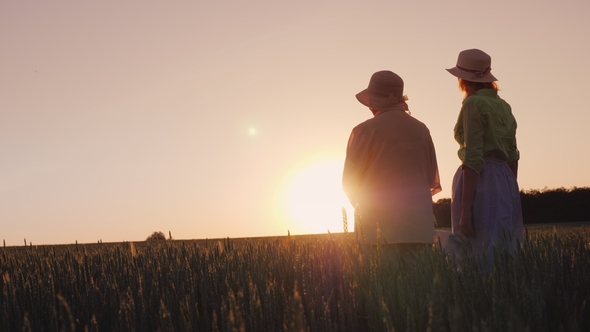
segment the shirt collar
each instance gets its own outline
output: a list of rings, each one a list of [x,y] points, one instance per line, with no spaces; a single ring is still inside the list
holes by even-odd
[[[481,89],[476,92],[476,95],[488,97],[496,98],[498,95],[497,91],[493,89]]]

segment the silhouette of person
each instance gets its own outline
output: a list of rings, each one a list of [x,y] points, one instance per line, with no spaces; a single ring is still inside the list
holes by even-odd
[[[442,244],[448,253],[457,254],[463,252],[478,259],[485,255],[488,262],[492,262],[493,246],[500,246],[514,252],[517,241],[523,242],[523,221],[517,175],[519,155],[516,142],[516,132],[517,124],[509,104],[498,96],[497,79],[491,74],[491,56],[478,49],[469,49],[460,52],[456,66],[446,70],[458,78],[459,88],[465,95],[454,131],[454,136],[459,145],[458,155],[462,164],[457,170],[453,180],[451,205],[452,233]]]
[[[441,190],[435,150],[428,128],[421,122],[410,115],[408,111],[407,98],[403,93],[404,83],[401,77],[390,71],[375,72],[371,77],[368,87],[356,95],[358,101],[369,108],[373,117],[357,125],[349,136],[343,173],[343,189],[355,210],[355,214],[360,214],[360,221],[355,219],[355,235],[364,248],[369,248],[378,244],[399,253],[404,260],[411,261],[415,258],[420,248],[433,243],[434,236],[434,220],[432,208],[432,196]]]

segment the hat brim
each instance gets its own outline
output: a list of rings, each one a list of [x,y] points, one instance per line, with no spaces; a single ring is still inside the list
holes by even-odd
[[[356,97],[359,102],[365,106],[371,108],[372,106],[370,105],[369,98],[368,89],[365,89],[360,92],[356,94]]]
[[[395,109],[395,106],[399,103],[388,98],[384,98],[373,96],[372,97],[370,93],[367,88],[357,94],[356,97],[359,102],[370,109],[384,111]]]
[[[473,82],[487,83],[497,81],[497,79],[489,72],[484,75],[480,77],[475,76],[473,73],[470,73],[457,68],[458,67],[452,67],[454,68],[446,69],[452,75],[465,80]]]
[[[407,110],[407,104],[403,103],[403,106],[398,100],[394,100],[390,98],[386,98],[371,96],[370,92],[366,89],[356,94],[357,100],[362,104],[370,109],[375,110],[383,111],[396,110]]]

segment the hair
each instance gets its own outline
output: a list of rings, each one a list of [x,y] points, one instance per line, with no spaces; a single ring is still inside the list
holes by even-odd
[[[458,82],[460,90],[464,93],[466,98],[474,94],[481,89],[492,89],[498,92],[499,88],[497,82],[475,82],[466,80],[459,78]]]

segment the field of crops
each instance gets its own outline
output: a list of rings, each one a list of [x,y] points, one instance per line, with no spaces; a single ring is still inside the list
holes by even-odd
[[[528,228],[525,244],[515,257],[497,253],[492,271],[482,274],[470,260],[462,261],[460,270],[438,249],[426,249],[414,265],[404,265],[381,249],[369,256],[361,254],[350,233],[233,240],[179,241],[0,248],[0,331],[350,331],[590,331],[590,226],[579,225],[567,227]]]

